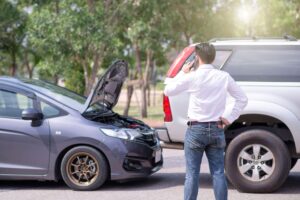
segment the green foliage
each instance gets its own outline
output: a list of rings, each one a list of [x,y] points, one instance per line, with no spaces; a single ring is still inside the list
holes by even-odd
[[[79,66],[74,66],[74,67],[66,69],[64,75],[65,79],[65,87],[79,94],[83,95],[84,93],[84,88],[85,88],[84,84],[84,80],[83,71],[81,67]]]
[[[300,38],[300,2],[296,0],[289,0],[285,1],[279,0],[185,0],[125,0],[104,1],[92,0],[1,0],[0,5],[0,74],[12,74],[14,68],[19,75],[26,75],[30,72],[28,65],[36,73],[32,74],[55,83],[59,78],[64,79],[67,87],[80,93],[87,92],[96,79],[111,62],[117,58],[126,59],[130,64],[130,69],[134,72],[136,64],[135,46],[139,47],[140,52],[141,66],[145,67],[149,49],[153,53],[152,60],[158,68],[158,72],[164,74],[170,61],[168,56],[170,52],[177,52],[191,43],[205,41],[215,37],[272,36],[281,36],[286,33]]]
[[[16,5],[8,1],[0,1],[0,46],[1,53],[0,60],[1,64],[6,67],[1,69],[2,73],[6,74],[10,73],[6,70],[10,69],[12,75],[15,75],[17,67],[17,60],[22,48],[23,48],[22,43],[25,37],[25,30],[27,17],[25,13],[19,10]]]

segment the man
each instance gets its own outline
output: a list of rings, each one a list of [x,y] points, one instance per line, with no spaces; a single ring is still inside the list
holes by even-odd
[[[216,200],[227,200],[227,184],[224,172],[224,150],[226,145],[224,133],[224,128],[229,125],[238,118],[241,112],[247,104],[247,97],[230,75],[226,72],[216,69],[210,64],[214,61],[216,52],[214,46],[208,43],[203,43],[196,45],[195,50],[196,54],[194,62],[184,65],[182,71],[175,77],[173,82],[169,83],[164,90],[166,96],[176,95],[186,90],[190,95],[188,110],[188,127],[185,138],[184,146],[186,161],[186,174],[184,192],[184,200],[196,200],[198,192],[200,167],[203,154],[205,152],[208,158],[210,171],[213,179],[214,194]],[[225,116],[224,112],[226,103],[227,91],[235,100],[235,104],[229,115]],[[198,66],[194,67],[195,62]]]

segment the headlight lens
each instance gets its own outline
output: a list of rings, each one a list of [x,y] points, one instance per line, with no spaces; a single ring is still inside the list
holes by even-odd
[[[133,129],[105,129],[101,128],[100,130],[105,134],[112,137],[115,137],[127,140],[133,140],[138,137],[139,137],[143,136],[137,131]]]

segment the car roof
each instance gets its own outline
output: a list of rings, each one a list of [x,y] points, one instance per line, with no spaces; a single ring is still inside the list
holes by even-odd
[[[252,45],[256,46],[265,45],[267,46],[268,45],[278,46],[283,45],[292,45],[290,46],[296,45],[300,45],[300,41],[299,40],[295,41],[277,40],[239,40],[241,41],[235,40],[227,40],[225,41],[216,41],[211,43],[217,46],[218,45]]]
[[[33,89],[25,85],[25,83],[23,81],[16,77],[2,76],[0,76],[0,83],[3,84],[12,86],[16,86],[17,84],[17,86],[22,88],[19,88],[24,90],[28,89],[26,90],[31,90]]]
[[[283,37],[258,37],[234,38],[214,38],[209,41],[211,43],[216,46],[223,45],[229,46],[242,45],[256,46],[264,45],[268,46],[269,45],[278,46],[282,45],[287,46],[295,46],[300,45],[300,40],[299,40],[292,36],[287,35]],[[191,45],[192,47],[200,43],[196,43]]]
[[[21,80],[23,79],[24,81],[27,79],[22,77],[22,78],[6,76],[0,76],[0,84],[3,84],[7,86],[14,87],[15,87],[22,91],[31,93],[35,93],[44,94],[42,95],[49,97],[47,98],[52,98],[47,95],[31,87]]]
[[[3,81],[11,83],[21,83],[23,82],[19,79],[15,77],[4,76],[0,76],[0,81]]]

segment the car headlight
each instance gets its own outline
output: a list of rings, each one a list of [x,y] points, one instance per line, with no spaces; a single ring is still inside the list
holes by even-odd
[[[124,129],[126,128],[118,129],[105,129],[101,128],[100,130],[105,134],[108,136],[115,137],[127,140],[134,140],[135,138],[143,136],[136,130],[132,129]]]

